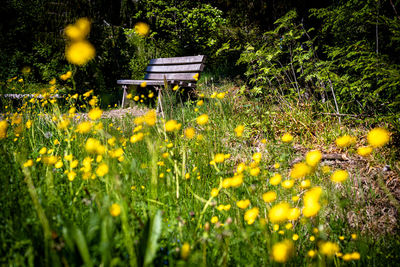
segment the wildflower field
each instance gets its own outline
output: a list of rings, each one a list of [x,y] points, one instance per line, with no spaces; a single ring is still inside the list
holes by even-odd
[[[66,81],[75,89],[74,76],[77,69],[95,57],[95,48],[85,39],[90,31],[90,21],[81,19],[65,28],[67,43],[65,54],[71,69],[36,90],[42,97],[25,97],[19,101],[2,99],[0,130],[1,223],[0,228],[1,247],[0,260],[2,266],[273,266],[285,265],[304,266],[393,266],[400,262],[399,215],[399,173],[398,148],[393,145],[392,125],[384,122],[371,124],[343,118],[340,123],[337,117],[315,114],[313,105],[293,103],[290,108],[248,98],[230,81],[217,84],[200,77],[194,96],[182,101],[182,87],[163,88],[162,112],[156,112],[156,96],[144,83],[141,88],[129,92],[130,105],[138,106],[144,111],[138,116],[127,115],[105,118],[106,108],[100,108],[102,100],[91,90],[81,93],[63,92]],[[3,82],[7,90],[29,91],[31,87],[22,74]],[[145,35],[149,30],[147,24],[138,24],[138,35]]]

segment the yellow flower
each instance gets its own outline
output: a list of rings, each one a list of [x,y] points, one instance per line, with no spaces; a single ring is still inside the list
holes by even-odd
[[[388,143],[390,138],[390,134],[386,129],[382,128],[374,128],[368,133],[367,138],[368,143],[374,148],[381,147]]]
[[[277,195],[275,191],[271,191],[264,193],[262,196],[263,200],[268,203],[270,203],[274,201],[275,199],[276,201]]]
[[[214,157],[214,159],[213,160],[217,163],[223,163],[225,159],[225,155],[222,153],[217,153]]]
[[[149,98],[153,98],[154,97],[154,93],[152,92],[148,94],[148,96]]]
[[[273,245],[272,250],[271,257],[272,255],[273,260],[280,263],[284,263],[293,255],[294,251],[294,245],[292,241],[286,239]]]
[[[246,167],[245,163],[241,162],[242,163],[239,163],[237,167],[236,172],[239,174],[243,173],[243,172],[246,168]]]
[[[325,166],[322,167],[322,172],[325,174],[329,173],[331,170],[331,168],[330,167],[325,165]]]
[[[292,237],[292,240],[297,241],[299,237],[299,235],[298,234],[294,234]]]
[[[144,87],[143,88],[147,86],[147,82],[142,82],[140,85],[140,87]]]
[[[144,135],[144,134],[140,132],[131,136],[130,141],[131,143],[135,143],[141,141],[143,139]]]
[[[175,131],[180,129],[181,126],[182,125],[176,122],[178,121],[174,120],[170,120],[165,123],[165,129],[168,133],[169,132]]]
[[[182,245],[181,250],[181,258],[185,260],[189,257],[190,253],[190,246],[188,242],[186,242]]]
[[[340,137],[335,140],[335,142],[337,146],[343,148],[347,147],[351,145],[356,142],[355,138],[348,135],[343,135],[345,136]]]
[[[154,126],[156,123],[157,119],[157,115],[155,110],[153,109],[149,111],[144,115],[144,117],[143,118],[145,123],[150,126]]]
[[[349,175],[347,171],[343,170],[336,170],[331,176],[330,178],[333,182],[340,183],[346,180],[347,180]]]
[[[275,174],[273,175],[275,176],[271,177],[270,182],[271,185],[277,185],[281,182],[282,178],[282,175],[280,174]]]
[[[211,196],[214,197],[218,196],[219,192],[220,191],[216,188],[213,188],[211,191]]]
[[[296,179],[304,178],[305,176],[311,172],[311,170],[309,166],[302,162],[294,164],[294,165],[290,172],[290,177]]]
[[[32,121],[30,120],[29,119],[26,123],[26,128],[29,129],[30,129],[32,125]]]
[[[149,34],[150,28],[148,24],[143,22],[139,22],[135,24],[134,29],[136,33],[137,34],[141,36],[145,36]]]
[[[321,207],[319,203],[319,199],[322,192],[322,189],[319,187],[314,187],[305,193],[303,199],[304,203],[303,214],[306,217],[312,217],[316,215],[320,209]]]
[[[280,166],[280,164],[278,163],[276,163],[272,166],[276,169],[278,169]]]
[[[65,81],[66,80],[70,78],[71,78],[72,74],[72,73],[73,72],[69,71],[66,73],[61,75],[60,78]]]
[[[288,189],[292,188],[294,185],[294,180],[290,179],[288,180],[284,180],[281,185],[285,188]]]
[[[136,101],[140,101],[138,100],[140,99],[138,95],[137,95],[133,98],[135,102]]]
[[[59,123],[57,124],[57,128],[60,129],[65,129],[69,126],[70,122],[68,119],[61,119]]]
[[[95,57],[95,48],[87,41],[80,41],[72,43],[70,46],[69,45],[66,49],[66,58],[70,63],[81,66],[84,65]]]
[[[110,210],[110,214],[115,217],[119,216],[121,212],[121,208],[119,204],[118,204],[115,203],[111,205]]]
[[[86,36],[90,31],[90,21],[86,18],[81,18],[74,24],[76,25],[68,25],[65,29],[65,33],[67,36],[68,37],[74,41],[78,41],[84,39]]]
[[[75,179],[76,175],[77,174],[73,171],[69,171],[71,172],[68,172],[67,176],[69,181],[73,181]]]
[[[252,158],[254,161],[255,162],[259,163],[261,161],[262,155],[260,152],[257,152],[253,154]]]
[[[199,73],[195,73],[197,74],[193,75],[193,79],[197,81],[199,77]]]
[[[39,154],[43,155],[44,154],[47,152],[47,148],[46,147],[42,147],[39,151]]]
[[[208,116],[207,114],[204,114],[200,115],[200,116],[196,118],[196,122],[200,125],[204,125],[208,123]]]
[[[195,104],[198,106],[202,106],[204,104],[204,100],[200,100]]]
[[[289,210],[287,219],[290,220],[297,220],[299,218],[300,214],[301,213],[299,208],[293,208],[289,209]]]
[[[226,93],[224,92],[220,92],[222,93],[218,93],[216,97],[219,99],[223,99],[224,98]]]
[[[287,220],[288,213],[290,209],[290,208],[289,204],[285,202],[282,202],[274,206],[269,210],[268,215],[269,219],[271,222],[272,223],[278,223]]]
[[[102,110],[98,108],[93,108],[95,109],[90,110],[88,114],[88,117],[92,120],[94,121],[100,118],[101,118],[101,116],[103,112]]]
[[[172,90],[175,91],[179,89],[179,86],[177,85],[175,85]]]
[[[8,124],[6,120],[2,120],[1,122],[0,120],[0,139],[2,139],[6,137],[7,136],[7,132]]]
[[[287,143],[289,143],[293,141],[293,136],[289,133],[285,133],[282,137],[282,139],[281,137],[282,142]]]
[[[243,133],[244,129],[244,126],[242,125],[238,125],[234,130],[234,131],[236,134],[236,136],[241,137]]]
[[[184,133],[185,137],[189,139],[193,139],[196,133],[194,128],[193,127],[189,127],[185,129]]]
[[[255,168],[251,168],[250,171],[250,175],[253,176],[258,176],[260,172],[260,168],[258,167],[253,167]]]
[[[84,134],[89,133],[93,125],[93,123],[89,121],[85,121],[78,124],[76,131],[77,132],[81,134]]]
[[[218,222],[218,217],[217,216],[213,216],[211,219],[211,223],[215,224],[216,223]]]
[[[359,147],[357,150],[357,154],[359,154],[361,156],[365,157],[371,154],[372,150],[373,150],[371,146],[362,146],[364,147]]]
[[[255,207],[251,209],[246,211],[244,216],[244,220],[250,225],[253,224],[257,217],[258,217],[259,213],[259,208]]]
[[[235,187],[239,187],[243,182],[243,174],[237,174],[239,175],[235,175],[230,181],[230,186]]]
[[[250,204],[250,200],[246,199],[247,200],[240,200],[236,202],[237,206],[242,209],[246,209]]]
[[[33,160],[30,159],[26,161],[23,165],[25,167],[29,167],[33,166]]]
[[[306,162],[309,166],[314,167],[321,161],[322,157],[322,153],[318,150],[311,150],[313,151],[309,151],[306,155]]]
[[[101,163],[103,164],[100,164],[96,170],[97,177],[98,176],[100,176],[101,177],[107,174],[109,170],[109,168],[107,164],[105,163]]]
[[[331,257],[333,256],[340,251],[338,244],[328,241],[320,244],[319,247],[321,254],[323,254],[329,257]]]
[[[57,168],[58,169],[63,167],[63,162],[61,161],[57,161],[55,164],[55,168]]]

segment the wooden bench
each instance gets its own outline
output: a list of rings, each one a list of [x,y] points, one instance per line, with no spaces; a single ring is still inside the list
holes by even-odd
[[[175,57],[167,58],[161,58],[151,59],[146,69],[146,74],[143,80],[118,80],[116,83],[122,85],[123,90],[122,107],[124,107],[127,93],[127,87],[130,85],[134,85],[138,86],[146,82],[146,86],[153,86],[158,92],[158,102],[157,107],[161,107],[161,90],[163,86],[168,85],[193,88],[195,87],[200,74],[204,68],[205,56],[203,55],[198,55],[196,56]]]

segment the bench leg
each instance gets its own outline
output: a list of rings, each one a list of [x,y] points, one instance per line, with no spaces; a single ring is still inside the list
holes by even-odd
[[[124,108],[126,98],[127,92],[127,86],[125,85],[122,86],[123,90],[123,96],[121,106],[121,108]]]

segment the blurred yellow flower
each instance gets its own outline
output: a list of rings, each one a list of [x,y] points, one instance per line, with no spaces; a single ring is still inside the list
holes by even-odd
[[[23,165],[25,167],[29,167],[33,166],[33,160],[30,159],[26,161]]]
[[[307,217],[312,217],[316,215],[320,209],[321,207],[319,203],[319,199],[321,194],[322,194],[322,189],[319,187],[314,187],[306,192],[304,195],[303,199],[304,203],[304,207],[302,211],[304,216]]]
[[[103,112],[101,109],[97,108],[93,108],[93,109],[89,111],[88,116],[90,119],[94,121],[99,119],[99,117],[100,119]]]
[[[371,146],[361,146],[363,147],[359,147],[357,150],[357,154],[361,156],[365,157],[371,154],[372,150],[373,150]]]
[[[293,255],[294,251],[294,245],[292,241],[287,239],[273,245],[272,250],[271,257],[272,255],[273,260],[280,263],[284,263],[289,260],[289,258]]]
[[[225,155],[222,153],[217,153],[214,157],[214,162],[219,163],[223,163],[225,159]]]
[[[270,209],[268,213],[268,217],[272,224],[273,223],[278,223],[287,220],[288,213],[290,209],[290,205],[289,204],[285,202],[281,202],[281,203],[275,205]]]
[[[282,142],[287,143],[289,143],[293,141],[293,136],[289,133],[285,133],[282,137],[282,139],[281,137]]]
[[[300,209],[295,207],[296,208],[293,208],[289,209],[288,214],[288,215],[287,219],[290,220],[297,220],[299,218],[300,214],[301,214]]]
[[[282,185],[283,188],[288,189],[292,188],[294,185],[294,180],[292,179],[287,179],[289,180],[284,180],[281,185]]]
[[[319,248],[320,252],[325,255],[329,257],[331,257],[333,256],[340,251],[338,244],[329,241],[325,241],[327,242],[320,243]]]
[[[7,135],[8,122],[6,120],[2,120],[1,122],[0,120],[0,139],[2,139],[6,137]]]
[[[255,162],[259,163],[261,161],[262,155],[260,152],[257,152],[253,154],[252,158]]]
[[[331,176],[330,178],[333,182],[340,183],[348,179],[349,175],[347,171],[343,170],[336,170]]]
[[[181,126],[182,125],[175,120],[170,120],[165,123],[165,129],[167,132],[171,132],[179,130]]]
[[[236,174],[238,175],[233,175],[235,176],[231,179],[230,180],[230,186],[235,187],[239,187],[243,182],[243,174]]]
[[[140,87],[144,87],[143,88],[147,86],[147,82],[142,82],[140,85]]]
[[[219,99],[223,99],[224,98],[226,93],[224,92],[220,92],[222,93],[218,93],[216,97]]]
[[[204,114],[200,115],[200,116],[196,118],[196,122],[200,125],[204,125],[207,124],[209,119],[208,120],[208,116],[207,114]]]
[[[355,138],[348,135],[343,135],[345,136],[340,137],[335,140],[336,145],[339,147],[344,148],[349,146],[355,143],[356,139]]]
[[[237,137],[241,137],[243,133],[244,129],[244,126],[243,125],[239,125],[234,129],[234,133],[235,132]]]
[[[390,138],[390,134],[386,129],[382,128],[374,128],[368,133],[367,138],[368,143],[374,148],[381,147],[388,143]]]
[[[193,127],[189,127],[185,129],[184,133],[185,137],[189,139],[193,139],[196,133],[194,128]]]
[[[216,223],[218,222],[218,217],[217,216],[213,216],[211,219],[211,223],[215,224]]]
[[[75,179],[76,175],[77,174],[73,171],[69,171],[71,172],[68,172],[67,176],[69,181],[73,181]]]
[[[145,36],[149,34],[150,28],[148,24],[143,22],[139,22],[135,24],[134,29],[136,33],[137,34],[141,36]]]
[[[214,197],[218,196],[219,192],[220,191],[216,188],[213,188],[211,191],[211,196]]]
[[[274,191],[269,191],[265,193],[262,196],[263,199],[266,203],[270,203],[277,199],[277,193]]]
[[[190,253],[190,246],[188,242],[186,242],[182,245],[181,250],[181,258],[185,260],[189,257]]]
[[[140,132],[136,134],[135,134],[130,137],[130,141],[131,143],[135,143],[140,141],[143,140],[144,134]]]
[[[110,210],[110,214],[115,217],[120,215],[121,211],[121,208],[119,204],[115,203],[111,205]]]
[[[109,168],[107,164],[106,163],[102,163],[97,167],[96,172],[97,176],[101,177],[107,174],[109,170]]]
[[[245,163],[241,162],[242,163],[239,163],[236,169],[236,172],[239,174],[243,173],[243,172],[246,168],[246,167]]]
[[[246,209],[250,204],[250,200],[246,199],[247,200],[240,200],[236,202],[237,206],[242,209]]]
[[[84,134],[89,133],[93,125],[93,123],[89,121],[84,121],[77,125],[76,133],[77,132],[81,134]]]
[[[154,126],[156,123],[157,119],[157,115],[155,110],[153,109],[149,111],[144,115],[144,121],[147,125],[152,126]]]
[[[304,178],[305,176],[311,172],[311,170],[309,166],[302,162],[298,163],[295,163],[290,172],[290,177],[296,179]]]
[[[244,216],[244,220],[250,225],[253,224],[257,217],[258,217],[259,213],[259,208],[255,207],[251,209],[246,211]]]
[[[322,153],[318,150],[311,150],[313,151],[309,151],[306,155],[306,162],[309,166],[314,167],[321,161],[322,157]]]
[[[91,44],[87,41],[79,41],[73,43],[66,48],[66,53],[65,51],[66,58],[70,63],[81,66],[84,65],[95,57],[95,49],[92,44]]]
[[[282,178],[282,175],[277,173],[272,177],[271,176],[270,183],[272,185],[277,185],[281,182]]]
[[[255,168],[251,168],[250,171],[250,175],[253,176],[258,176],[260,172],[260,168],[258,167],[253,167]]]
[[[193,79],[197,81],[199,77],[199,73],[195,73],[197,74],[193,75]]]
[[[179,86],[177,85],[175,85],[172,90],[175,91],[179,89]]]

